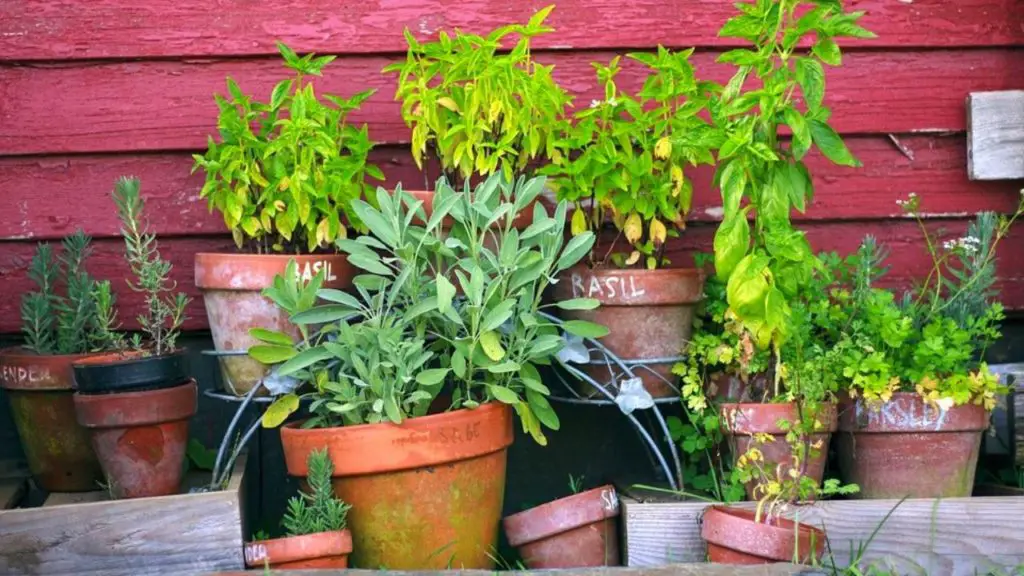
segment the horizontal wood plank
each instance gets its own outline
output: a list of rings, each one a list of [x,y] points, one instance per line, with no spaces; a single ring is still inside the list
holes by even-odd
[[[522,22],[551,1],[496,2],[491,0],[468,0],[456,3],[431,0],[366,1],[337,3],[324,0],[285,0],[278,2],[222,2],[215,6],[196,0],[163,0],[141,3],[128,0],[95,0],[85,4],[48,0],[25,0],[0,3],[0,60],[40,60],[274,54],[274,41],[279,38],[299,50],[338,53],[403,52],[406,47],[402,32],[407,28],[422,39],[434,36],[440,30],[462,29],[480,34],[509,23]],[[557,31],[538,40],[540,48],[595,49],[665,46],[733,46],[737,40],[717,37],[717,30],[736,12],[731,3],[710,0],[560,0],[549,22]],[[866,11],[862,24],[879,35],[875,40],[851,41],[850,45],[920,47],[1019,45],[1024,18],[1015,0],[863,0],[851,4],[851,9]]]
[[[993,92],[977,92],[970,95],[967,102],[968,134],[968,172],[972,180],[996,180],[1024,178],[1024,90]]]
[[[252,59],[51,64],[0,67],[0,156],[10,155],[202,149],[215,129],[217,110],[212,95],[225,92],[225,77],[234,77],[246,92],[268,98],[273,85],[284,73],[279,59]],[[1024,56],[1024,49],[984,49],[967,51],[883,52],[852,53],[844,57],[844,66],[828,70],[826,103],[833,107],[835,129],[846,134],[964,131],[964,100],[971,91],[1024,89],[1024,75],[1014,73]],[[369,123],[371,138],[380,143],[407,142],[409,131],[400,118],[399,104],[393,100],[394,76],[381,76],[380,69],[390,60],[384,56],[342,58],[328,69],[319,90],[346,95],[371,87],[379,90],[351,120]],[[609,60],[611,52],[547,52],[536,57],[555,66],[556,79],[576,97],[576,106],[586,106],[600,95],[590,63]],[[693,56],[701,74],[719,81],[727,80],[732,68],[714,63],[715,53],[704,52]],[[636,89],[644,76],[641,64],[628,62],[620,77],[623,89]]]
[[[27,485],[27,478],[22,477],[16,478],[0,478],[0,510],[3,510],[16,507],[19,503],[26,491]]]
[[[12,211],[0,223],[0,240],[47,240],[59,238],[80,227],[95,237],[118,235],[119,226],[109,194],[116,177],[131,174],[140,177],[153,229],[161,235],[222,234],[225,230],[219,213],[210,214],[205,200],[197,198],[204,178],[201,172],[190,176],[192,161],[189,153],[0,158],[0,186]],[[986,210],[1010,212],[1016,208],[1024,182],[971,182],[964,173],[965,149],[963,136],[900,136],[895,143],[885,136],[850,137],[847,145],[865,166],[855,169],[836,166],[815,153],[807,160],[815,181],[816,197],[806,214],[794,216],[800,220],[882,219],[903,215],[895,200],[916,193],[922,200],[923,211],[930,218],[956,218]],[[424,186],[424,175],[415,165],[405,147],[381,147],[374,150],[370,160],[381,167],[387,178],[386,187],[401,183],[407,188]],[[717,220],[722,212],[719,192],[711,186],[712,169],[701,167],[688,172],[696,192],[690,220],[696,222]],[[435,167],[427,168],[432,181],[438,173]]]
[[[837,251],[844,254],[854,251],[867,233],[873,234],[891,249],[891,271],[885,282],[889,286],[905,287],[928,274],[929,264],[921,243],[921,237],[916,223],[907,220],[875,221],[809,222],[804,227],[815,251]],[[186,329],[200,329],[208,327],[201,297],[194,285],[194,253],[202,251],[232,251],[235,245],[227,236],[164,237],[160,242],[161,254],[174,265],[171,276],[180,290],[194,297],[187,311],[189,318],[185,325]],[[0,242],[0,279],[10,297],[0,300],[0,333],[19,331],[19,296],[33,287],[25,274],[36,244],[28,242]],[[116,238],[97,239],[88,268],[95,277],[111,279],[119,298],[120,316],[126,328],[136,327],[134,319],[142,310],[143,302],[140,295],[129,290],[124,281],[128,273],[122,256],[123,244]],[[1024,274],[1010,256],[1024,248],[1024,228],[1015,228],[1001,246],[1000,279],[996,287],[1002,291],[1001,299],[1009,309],[1024,309]],[[687,265],[693,251],[710,251],[714,225],[694,223],[681,238],[671,241],[668,256],[677,265]],[[954,238],[964,234],[967,223],[963,218],[930,223],[934,232],[943,232],[943,238]]]
[[[965,576],[1000,568],[1010,574],[1015,567],[1024,563],[1024,533],[1019,530],[1019,517],[1024,511],[1024,497],[967,498],[906,500],[898,506],[896,500],[829,501],[797,509],[800,521],[825,528],[837,566],[847,566],[850,561],[850,552],[866,541],[888,513],[892,512],[868,547],[861,566],[873,564],[881,568],[893,568],[900,574],[940,574],[952,576]],[[624,562],[629,566],[656,566],[669,563],[703,561],[705,552],[700,530],[705,503],[640,503],[629,498],[623,498],[625,553]],[[754,503],[743,503],[748,508]]]

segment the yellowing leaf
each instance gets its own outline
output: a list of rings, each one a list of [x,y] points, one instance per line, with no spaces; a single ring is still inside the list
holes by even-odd
[[[502,111],[502,105],[500,101],[496,100],[491,103],[489,113],[489,120],[491,123],[495,122]]]
[[[499,334],[494,331],[488,331],[481,334],[480,339],[480,344],[487,357],[496,362],[502,359],[505,355],[505,351],[501,344],[500,338]]]
[[[649,235],[651,240],[654,244],[657,247],[661,246],[665,241],[667,237],[667,230],[665,225],[659,220],[656,218],[651,221],[649,229]]]
[[[632,212],[626,219],[624,223],[623,230],[627,240],[632,243],[639,241],[643,233],[642,221],[638,213]]]
[[[634,250],[625,261],[625,265],[630,266],[636,264],[639,260],[641,258],[641,254],[638,250]]]
[[[655,157],[661,159],[666,159],[671,155],[672,149],[672,144],[668,137],[663,137],[656,142],[654,153]]]
[[[329,221],[325,219],[320,221],[316,228],[316,232],[315,236],[316,240],[316,244],[319,246],[324,244],[330,240],[329,235]]]
[[[587,224],[585,212],[580,208],[577,207],[573,214],[571,222],[571,232],[573,236],[579,235],[587,230]]]
[[[273,204],[276,210],[280,212],[282,212],[286,210],[286,205],[283,201],[279,200],[275,200]]]
[[[299,408],[299,397],[293,393],[289,393],[275,400],[267,409],[262,416],[261,423],[264,428],[275,428],[279,426],[294,412]]]
[[[673,197],[678,196],[683,186],[685,181],[682,168],[677,165],[673,165],[671,168],[671,177],[673,184]]]
[[[437,100],[437,103],[442,106],[453,112],[457,113],[460,111],[458,106],[452,98],[448,97],[442,97]]]

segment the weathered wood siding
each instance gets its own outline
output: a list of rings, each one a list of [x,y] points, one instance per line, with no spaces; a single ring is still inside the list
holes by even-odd
[[[392,96],[395,81],[378,70],[404,52],[403,28],[423,37],[454,27],[481,33],[501,24],[526,20],[533,11],[555,1],[554,33],[540,40],[538,59],[555,64],[558,79],[585,104],[597,93],[590,63],[626,51],[662,45],[700,48],[694,58],[702,74],[724,81],[730,70],[713,62],[718,51],[737,45],[735,40],[718,38],[717,30],[732,13],[731,3],[718,0],[557,0],[502,1],[374,0],[335,2],[304,0],[265,2],[173,0],[19,0],[0,3],[0,250],[0,277],[8,297],[0,300],[0,333],[18,330],[16,296],[29,287],[24,272],[37,239],[56,239],[80,226],[98,239],[92,269],[102,277],[123,278],[116,220],[108,193],[117,175],[140,175],[164,252],[174,263],[178,285],[192,292],[192,256],[196,251],[231,247],[220,221],[197,197],[203,176],[189,174],[191,158],[215,129],[214,92],[223,92],[225,76],[233,76],[248,93],[267,94],[282,72],[273,47],[279,38],[298,50],[340,54],[321,83],[322,89],[347,94],[369,87],[380,89],[359,114],[381,146],[373,155],[393,182],[423,182],[402,143],[409,139]],[[1024,89],[1024,14],[1018,0],[861,0],[847,4],[867,12],[863,24],[878,34],[877,40],[851,41],[842,68],[828,70],[827,103],[835,109],[834,122],[865,167],[857,170],[832,166],[818,158],[811,159],[817,190],[814,206],[803,216],[816,249],[850,251],[868,231],[892,244],[893,276],[906,282],[927,269],[914,222],[902,218],[895,201],[916,192],[936,227],[958,235],[974,211],[1014,209],[1023,181],[971,182],[967,176],[964,101],[969,92]],[[718,193],[710,187],[710,171],[694,173],[696,196],[692,227],[672,249],[707,248],[718,212]],[[1024,247],[1024,229],[1004,244],[1002,274],[1005,301],[1013,308],[1024,309],[1024,274],[1009,256]],[[140,299],[122,289],[123,318],[133,318]],[[206,317],[198,300],[192,304],[189,328],[203,328]],[[640,69],[628,66],[622,77],[625,87],[636,87]]]

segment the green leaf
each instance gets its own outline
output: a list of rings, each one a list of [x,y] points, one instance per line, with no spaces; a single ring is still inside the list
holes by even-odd
[[[496,374],[516,372],[520,370],[521,368],[520,364],[511,360],[506,360],[506,361],[487,367],[488,372]]]
[[[533,222],[524,230],[520,237],[520,241],[525,241],[549,230],[555,226],[554,220],[550,218],[545,218],[545,219]]]
[[[421,371],[416,377],[416,382],[421,385],[428,386],[439,384],[445,379],[450,371],[448,368],[435,368]]]
[[[791,148],[793,152],[794,157],[798,160],[802,158],[810,148],[812,140],[810,131],[806,120],[800,112],[789,106],[784,112],[784,116],[786,123],[793,132],[793,140]]]
[[[860,162],[856,159],[848,149],[840,137],[827,123],[816,120],[810,120],[810,129],[814,143],[825,156],[837,164],[852,167],[857,167],[861,166]]]
[[[747,177],[743,165],[743,161],[739,158],[729,161],[722,170],[719,180],[719,184],[723,201],[724,219],[739,212],[742,199],[747,181]]]
[[[802,213],[805,211],[806,200],[809,194],[809,189],[812,185],[807,176],[797,165],[788,162],[776,163],[776,169],[773,181],[774,185],[787,195],[791,204]]]
[[[437,307],[439,312],[443,314],[451,308],[452,301],[456,293],[456,289],[446,276],[439,274],[436,278]]]
[[[305,350],[301,352],[281,365],[278,369],[278,374],[282,376],[288,376],[333,356],[327,349],[320,347]]]
[[[823,62],[832,66],[841,66],[842,60],[840,49],[832,39],[827,37],[819,37],[818,41],[812,46],[812,53],[819,57]]]
[[[781,333],[785,333],[789,322],[790,312],[790,308],[783,293],[774,286],[768,290],[765,302],[765,319],[768,325],[775,331]]]
[[[554,303],[558,308],[564,310],[594,310],[600,306],[600,301],[592,298],[574,298],[567,300],[561,301]]]
[[[451,355],[451,363],[452,369],[455,375],[460,378],[466,378],[466,361],[462,352],[458,350],[454,350]]]
[[[438,309],[438,299],[434,296],[423,299],[407,309],[405,315],[405,320],[410,321],[424,314]]]
[[[297,355],[297,351],[291,345],[287,346],[273,345],[256,345],[249,348],[248,353],[250,357],[264,364],[275,364],[286,361]]]
[[[547,427],[553,430],[558,430],[560,427],[560,422],[555,412],[545,396],[532,390],[527,390],[526,395],[527,401],[538,420]]]
[[[249,331],[250,336],[256,339],[269,344],[276,344],[282,346],[292,347],[295,343],[290,336],[281,332],[259,328],[254,328]]]
[[[338,304],[332,304],[317,307],[295,314],[290,319],[293,323],[302,325],[321,324],[346,320],[358,315],[359,311],[344,305]]]
[[[317,296],[322,299],[331,302],[344,305],[357,310],[362,309],[362,304],[355,297],[348,293],[340,290],[332,289],[322,289],[317,292]]]
[[[825,86],[825,78],[824,71],[820,63],[812,58],[803,57],[796,59],[795,68],[796,78],[801,87],[805,102],[812,113],[821,107],[823,101]]]
[[[589,252],[593,245],[596,237],[592,231],[586,231],[571,238],[565,247],[556,264],[556,271],[561,271],[571,267],[577,263]]]
[[[488,385],[488,389],[493,397],[502,403],[514,405],[520,403],[520,398],[515,392],[505,387],[497,385]]]
[[[500,303],[488,312],[482,323],[482,330],[487,331],[496,330],[507,320],[511,317],[516,301],[510,299]]]
[[[584,338],[589,338],[596,339],[608,335],[609,331],[607,327],[592,322],[581,320],[568,320],[563,323],[563,328],[571,334]]]
[[[263,414],[261,419],[261,423],[264,428],[275,428],[279,426],[293,413],[298,409],[300,404],[298,396],[293,393],[289,393],[276,399],[267,409]]]
[[[362,269],[374,274],[386,276],[390,276],[393,274],[390,268],[384,265],[376,255],[372,256],[361,253],[355,253],[348,256],[348,261],[358,268]]]
[[[747,254],[736,266],[729,278],[727,285],[727,300],[730,307],[740,315],[741,320],[747,321],[748,317],[762,317],[764,309],[764,299],[769,286],[764,273],[768,264],[768,257],[758,254]]]
[[[719,225],[713,240],[715,268],[718,277],[724,279],[729,278],[738,263],[746,254],[749,248],[750,237],[749,224],[746,217],[746,209],[724,221]]]
[[[273,89],[270,103],[272,110],[277,110],[288,96],[291,93],[293,80],[291,79],[287,79],[279,82]]]
[[[402,422],[402,415],[395,398],[393,395],[389,395],[384,398],[384,411],[387,417],[392,423],[399,424]]]
[[[493,331],[488,331],[481,334],[479,342],[483,350],[487,357],[496,362],[501,360],[505,355],[505,350],[502,346],[499,334]]]

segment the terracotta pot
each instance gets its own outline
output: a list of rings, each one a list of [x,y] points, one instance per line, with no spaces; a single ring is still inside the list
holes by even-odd
[[[186,353],[179,351],[159,356],[145,356],[140,352],[123,352],[92,355],[75,361],[72,366],[77,391],[82,394],[99,394],[151,390],[178,386],[189,381]]]
[[[764,564],[782,562],[791,562],[809,564],[814,559],[819,559],[824,551],[826,535],[822,530],[806,524],[797,524],[791,520],[783,518],[775,518],[767,522],[755,523],[755,511],[723,506],[712,506],[705,510],[701,534],[707,545],[709,562],[721,564]]]
[[[353,564],[359,567],[405,570],[456,568],[492,569],[504,494],[507,447],[513,442],[512,415],[508,405],[493,403],[471,410],[467,409],[410,419],[399,425],[389,423],[318,429],[301,429],[295,424],[285,425],[280,431],[289,475],[306,477],[308,455],[313,450],[327,448],[334,465],[333,487],[336,495],[352,506],[347,520],[354,538]]]
[[[841,405],[837,451],[843,481],[856,483],[861,489],[854,497],[871,499],[896,498],[942,498],[971,496],[983,432],[988,428],[990,414],[980,406],[970,405],[959,406],[943,411],[923,400],[917,393],[897,393],[887,402],[873,409],[860,399],[856,401],[844,400]]]
[[[757,446],[764,455],[766,470],[774,470],[778,464],[791,462],[793,457],[792,448],[785,438],[787,432],[778,426],[778,421],[785,420],[792,423],[800,419],[796,403],[775,404],[755,403],[722,404],[720,410],[722,421],[723,433],[730,441],[734,459],[745,453],[750,447]],[[821,442],[820,448],[811,450],[807,463],[805,474],[820,484],[823,479],[826,460],[831,433],[835,431],[837,426],[836,405],[832,403],[823,403],[823,412],[816,417],[822,424],[822,433],[810,435],[810,442],[814,443]],[[753,434],[764,433],[774,437],[772,442],[760,445],[754,440]],[[746,486],[748,498],[754,499],[753,490],[757,484],[751,483]],[[783,473],[790,469],[789,465],[783,467]]]
[[[695,306],[703,296],[704,274],[696,269],[623,270],[611,269],[591,270],[577,265],[555,285],[555,295],[559,300],[582,297],[595,298],[602,303],[598,309],[586,311],[562,311],[563,318],[587,320],[606,326],[611,332],[599,341],[621,359],[627,361],[677,358],[683,353],[690,338]],[[670,372],[676,361],[665,361],[632,366],[635,375],[642,379],[645,389],[656,398],[678,396],[679,392],[662,379],[675,383],[678,378]],[[617,367],[609,368],[603,357],[594,357],[584,371],[596,381],[615,390],[612,384]],[[587,382],[579,381],[576,390],[583,396],[600,395]]]
[[[620,565],[617,524],[620,509],[614,486],[606,485],[564,498],[506,517],[502,523],[511,546],[518,548],[520,555],[528,568],[537,569],[614,566]]]
[[[344,568],[348,568],[348,557],[354,548],[350,531],[346,530],[334,531],[258,541],[246,544],[244,551],[246,566],[250,568],[263,568],[267,566],[274,569]]]
[[[179,493],[188,436],[189,418],[195,414],[197,406],[197,387],[194,381],[175,387],[149,391],[91,395],[75,394],[74,401],[78,423],[90,430],[92,445],[99,458],[110,491],[117,499],[168,495]]]
[[[327,276],[323,286],[327,288],[344,289],[350,286],[355,272],[344,254],[283,255],[198,253],[195,258],[195,284],[202,291],[215,349],[220,352],[243,352],[259,342],[248,334],[251,328],[262,328],[284,332],[298,340],[299,333],[286,314],[260,293],[272,284],[275,276],[284,272],[290,260],[296,260],[300,276],[307,279],[313,277],[323,267],[327,267]],[[220,364],[225,390],[241,397],[258,384],[269,371],[269,367],[243,354],[220,356]]]
[[[760,373],[748,376],[746,380],[734,374],[723,372],[716,372],[708,375],[705,380],[704,385],[705,394],[717,404],[742,402],[749,399],[748,392],[749,388],[763,388],[767,382],[767,376]]]
[[[48,492],[73,492],[97,490],[103,477],[99,462],[90,444],[87,430],[79,426],[75,418],[72,364],[87,355],[40,355],[19,347],[0,350],[0,386],[5,390],[10,402],[12,416],[17,429],[30,471],[41,487]]]

